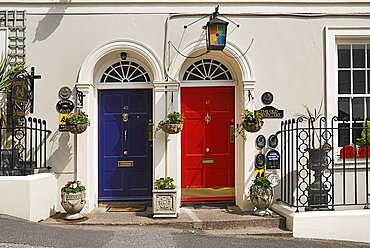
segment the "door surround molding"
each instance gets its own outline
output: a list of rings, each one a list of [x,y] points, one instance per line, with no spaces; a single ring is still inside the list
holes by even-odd
[[[82,64],[76,85],[76,88],[82,92],[85,96],[83,110],[89,115],[91,122],[90,127],[82,134],[78,135],[78,138],[74,137],[74,153],[76,157],[76,178],[84,183],[87,187],[86,198],[86,203],[82,212],[90,212],[98,206],[98,115],[98,97],[97,90],[101,87],[97,87],[97,81],[99,81],[101,76],[100,72],[105,59],[109,58],[110,55],[118,54],[123,51],[133,54],[135,58],[144,63],[152,76],[152,82],[150,87],[153,88],[153,83],[158,82],[162,82],[164,79],[163,71],[156,53],[145,45],[136,41],[124,39],[115,39],[107,42],[98,47],[88,55]],[[146,88],[139,84],[127,87],[139,89]],[[103,88],[108,89],[117,89],[117,86],[114,85]],[[125,85],[120,85],[119,89],[126,89]],[[153,107],[155,101],[153,94]],[[111,62],[114,60],[112,55]]]

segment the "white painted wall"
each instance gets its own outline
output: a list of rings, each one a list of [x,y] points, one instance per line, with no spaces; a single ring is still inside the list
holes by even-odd
[[[309,238],[333,240],[340,240],[370,243],[370,210],[357,210],[335,211],[323,211],[301,212],[296,213],[295,209],[287,207],[282,204],[274,204],[272,209],[287,218],[287,228],[293,232],[293,237],[300,238]]]
[[[84,107],[91,112],[92,123],[88,132],[77,137],[57,131],[57,113],[55,109],[58,91],[63,86],[74,87],[78,80],[80,70],[89,54],[95,51],[108,42],[121,39],[131,40],[148,48],[159,61],[160,72],[169,67],[170,76],[177,80],[182,67],[181,62],[176,68],[176,62],[181,56],[166,42],[170,41],[181,52],[187,51],[190,45],[205,39],[202,27],[206,22],[206,18],[185,29],[183,27],[214,11],[214,5],[201,1],[162,1],[153,5],[147,1],[141,1],[145,4],[126,3],[126,1],[117,1],[99,5],[97,0],[75,0],[70,4],[65,2],[18,0],[11,0],[4,9],[27,9],[27,65],[36,67],[36,72],[42,74],[42,79],[35,82],[35,115],[48,120],[48,126],[53,132],[48,142],[48,163],[52,166],[58,180],[58,189],[69,179],[78,179],[87,185],[88,202],[86,212],[96,207],[97,191],[97,150],[89,148],[96,140],[96,88],[93,81],[99,68],[93,68],[92,80],[84,82],[82,86],[92,96]],[[324,29],[328,26],[368,26],[368,16],[333,16],[333,14],[349,14],[370,11],[370,7],[365,6],[359,1],[351,1],[352,4],[340,4],[344,1],[311,1],[309,5],[302,1],[241,1],[237,3],[225,0],[220,3],[220,12],[240,25],[239,29],[230,23],[228,41],[243,54],[251,43],[249,51],[243,55],[251,70],[249,78],[243,77],[240,69],[233,58],[226,58],[237,78],[236,92],[239,93],[236,109],[240,110],[245,107],[258,109],[263,106],[259,98],[264,91],[271,91],[274,95],[273,106],[285,110],[285,116],[290,119],[295,113],[303,111],[303,104],[313,107],[318,107],[322,99],[326,102],[325,87],[325,38]],[[249,206],[247,190],[253,173],[253,163],[256,152],[254,145],[255,136],[249,133],[245,142],[237,138],[238,147],[237,152],[237,204],[246,210]],[[172,148],[180,144],[178,137],[171,137],[169,141],[169,153],[165,154],[165,137],[161,134],[154,142],[154,177],[164,176],[167,171],[180,185],[180,151]],[[158,76],[158,82],[153,82],[155,107],[154,114],[156,124],[165,115],[166,98],[164,86],[174,86],[171,81]],[[262,132],[266,137],[280,129],[280,120],[266,120]],[[248,105],[245,94],[248,89],[253,90],[255,100]],[[212,56],[221,58],[220,52],[211,52]],[[316,16],[310,17],[310,13],[321,13],[320,17]],[[181,96],[175,95],[175,101],[179,102]],[[176,13],[182,15],[170,15]]]
[[[26,176],[0,176],[0,213],[17,217],[36,222],[47,218],[55,214],[58,203],[57,202],[57,195],[61,193],[57,188],[57,180],[54,174],[50,173],[43,173],[41,174],[37,174]]]

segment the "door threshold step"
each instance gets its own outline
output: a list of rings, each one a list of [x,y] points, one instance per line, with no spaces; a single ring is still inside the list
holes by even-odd
[[[292,237],[292,232],[288,230],[279,228],[254,227],[246,227],[248,228],[238,229],[223,229],[207,230],[203,230],[203,232],[209,235],[214,235],[221,236],[219,235],[228,236],[249,235],[254,236],[263,236]]]

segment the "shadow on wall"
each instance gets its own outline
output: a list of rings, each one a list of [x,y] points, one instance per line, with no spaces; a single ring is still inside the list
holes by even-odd
[[[33,42],[33,43],[37,41],[42,41],[46,39],[57,29],[60,24],[63,17],[66,9],[68,9],[67,4],[72,2],[72,0],[61,0],[56,4],[59,4],[55,7],[53,7],[49,10],[44,18],[40,20],[36,29],[35,36]],[[61,4],[60,6],[58,5]]]
[[[69,143],[70,137],[69,133],[60,133],[58,130],[53,136],[50,141],[52,144],[51,148],[53,151],[53,147],[56,143],[59,147],[53,152],[48,161],[48,165],[52,167],[54,172],[59,172],[64,170],[70,162],[72,158],[72,147]],[[58,136],[59,135],[60,135],[58,141],[56,141]]]

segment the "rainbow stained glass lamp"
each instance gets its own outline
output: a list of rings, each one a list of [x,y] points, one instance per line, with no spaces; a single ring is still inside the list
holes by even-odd
[[[206,26],[207,30],[207,50],[223,50],[226,44],[227,27],[228,23],[228,22],[222,20],[217,18],[218,12],[214,12],[212,16],[210,21],[209,22],[208,21]]]

